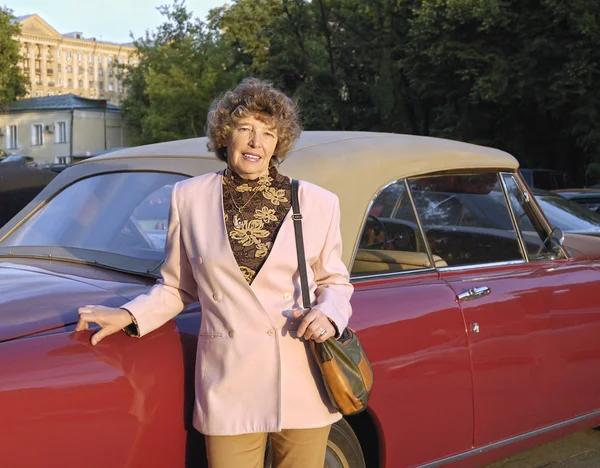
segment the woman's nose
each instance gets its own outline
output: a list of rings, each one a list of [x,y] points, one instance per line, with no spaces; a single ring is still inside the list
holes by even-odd
[[[262,138],[258,132],[253,132],[250,137],[250,138],[249,142],[252,147],[260,147],[260,146],[262,142]]]

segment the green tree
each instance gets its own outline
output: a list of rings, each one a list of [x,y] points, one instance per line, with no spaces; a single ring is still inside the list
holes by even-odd
[[[4,107],[20,97],[26,95],[28,82],[21,69],[18,65],[22,58],[19,53],[19,43],[16,39],[20,34],[21,30],[20,25],[17,21],[11,10],[5,7],[0,7],[0,108]]]
[[[124,83],[129,93],[123,104],[123,113],[134,132],[133,144],[143,144],[202,136],[209,106],[218,93],[228,88],[241,77],[233,62],[232,55],[219,36],[206,28],[203,22],[192,17],[183,4],[176,3],[158,8],[166,20],[157,29],[134,41],[139,63],[123,67]]]
[[[524,165],[569,170],[579,182],[583,182],[585,165],[592,159],[600,141],[598,114],[600,77],[600,3],[586,1],[534,0],[526,2],[517,0],[423,0],[418,3],[408,37],[405,68],[421,100],[430,100],[433,104],[432,134],[487,144],[505,149],[516,155]]]

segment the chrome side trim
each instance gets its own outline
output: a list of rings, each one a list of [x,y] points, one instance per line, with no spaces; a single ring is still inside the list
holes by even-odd
[[[473,449],[456,455],[422,465],[418,468],[431,468],[459,461],[469,457],[490,451],[524,440],[580,422],[600,416],[600,410],[594,412],[542,428],[528,433],[513,437],[478,448]]]
[[[432,273],[436,272],[436,268],[428,267],[430,268],[425,268],[386,273],[370,274],[351,276],[350,278],[351,282],[356,280],[357,281],[369,280],[376,279],[381,279],[390,278],[415,274],[428,273]]]
[[[512,178],[512,174],[499,172],[498,176],[500,181],[503,189],[505,199],[517,238],[518,242],[523,258],[529,263],[529,259],[525,244],[520,231],[518,224],[509,195],[507,185],[505,179],[505,175]],[[519,191],[519,186],[515,179],[515,185]]]
[[[492,267],[524,264],[528,263],[524,260],[513,260],[515,261],[499,262],[482,264],[468,265],[449,267],[441,267],[437,268],[440,272],[451,271],[473,270]]]

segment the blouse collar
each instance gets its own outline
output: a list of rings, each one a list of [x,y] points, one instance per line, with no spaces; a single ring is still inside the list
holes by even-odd
[[[276,166],[270,166],[267,174],[261,176],[255,179],[245,179],[240,176],[234,171],[227,167],[224,172],[224,177],[226,181],[236,187],[246,184],[250,187],[254,187],[260,185],[266,185],[270,186],[273,181],[280,182],[283,177],[278,172]]]

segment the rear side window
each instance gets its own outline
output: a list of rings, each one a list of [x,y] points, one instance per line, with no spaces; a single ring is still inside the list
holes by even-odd
[[[413,199],[429,245],[433,255],[449,266],[462,266],[524,260],[519,243],[498,175],[494,172],[447,175],[410,179],[408,182]]]
[[[373,202],[371,209],[365,223],[360,241],[359,246],[351,272],[353,276],[395,273],[399,272],[420,270],[432,267],[405,185],[404,180],[399,180],[389,185],[380,192]],[[440,262],[437,266],[444,266],[439,258]]]

